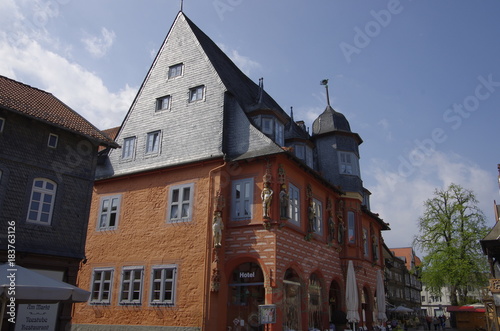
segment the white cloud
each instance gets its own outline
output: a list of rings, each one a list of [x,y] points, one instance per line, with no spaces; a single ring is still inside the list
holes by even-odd
[[[100,36],[87,36],[81,40],[84,45],[86,50],[94,57],[99,58],[105,56],[106,54],[112,46],[116,35],[113,31],[110,31],[103,27],[101,28],[101,32]]]
[[[250,59],[250,58],[240,54],[237,50],[231,49],[233,50],[229,50],[225,45],[221,44],[218,45],[224,53],[228,55],[233,62],[237,65],[240,70],[244,72],[248,77],[249,75],[252,70],[261,68],[261,65],[257,62]]]
[[[487,171],[482,169],[476,164],[454,153],[445,153],[437,151],[428,157],[409,176],[405,176],[396,170],[392,170],[393,166],[382,160],[371,160],[366,173],[375,179],[375,184],[367,188],[372,192],[371,205],[372,211],[378,213],[384,221],[390,223],[391,230],[383,233],[386,244],[390,247],[410,247],[414,236],[418,231],[418,218],[424,213],[424,201],[433,197],[435,189],[445,189],[452,183],[458,184],[465,188],[473,191],[479,201],[479,208],[486,214],[488,226],[494,226],[493,213],[493,200],[497,198],[498,192],[496,178]]]
[[[44,28],[44,20],[55,17],[58,13],[56,7],[45,6],[43,2],[3,0],[0,3],[0,18],[8,18],[11,24],[0,26],[0,74],[51,93],[80,114],[100,129],[105,129],[115,126],[120,125],[138,90],[126,85],[116,92],[110,91],[100,77],[68,59],[66,54],[71,45],[63,45],[47,32]],[[115,34],[103,29],[102,46],[111,45]],[[34,17],[38,17],[38,21],[30,19]],[[95,50],[98,55],[98,47]]]

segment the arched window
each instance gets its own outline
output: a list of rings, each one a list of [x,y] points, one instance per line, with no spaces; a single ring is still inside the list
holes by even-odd
[[[54,207],[57,184],[50,180],[43,178],[35,178],[33,184],[28,211],[27,222],[45,225],[50,225],[51,223],[52,215]]]
[[[284,297],[283,310],[283,330],[301,330],[301,304],[302,303],[301,296],[301,282],[299,277],[297,273],[292,269],[288,269],[285,273],[283,284]]]

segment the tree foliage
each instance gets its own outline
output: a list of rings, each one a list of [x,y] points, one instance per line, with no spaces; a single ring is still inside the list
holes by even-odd
[[[489,230],[486,225],[484,213],[477,206],[478,202],[473,192],[455,184],[451,184],[446,190],[435,189],[434,197],[424,202],[425,210],[423,216],[419,217],[419,233],[414,238],[413,245],[419,247],[425,255],[421,267],[422,281],[432,294],[438,294],[444,286],[450,288],[452,306],[460,303],[467,301],[468,288],[472,287],[478,289],[485,286],[488,270],[487,259],[482,253],[479,241],[485,237]]]

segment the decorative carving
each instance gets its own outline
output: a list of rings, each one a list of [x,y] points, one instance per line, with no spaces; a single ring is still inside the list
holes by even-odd
[[[265,219],[269,219],[270,217],[270,207],[272,199],[273,193],[273,192],[269,187],[269,182],[264,182],[264,187],[261,193],[262,204],[262,208],[263,218]]]
[[[289,196],[287,192],[287,188],[286,184],[282,184],[281,187],[280,196],[279,194],[280,202],[280,218],[283,219],[289,219],[289,214],[288,216],[289,208]]]
[[[342,200],[338,200],[337,203],[337,209],[338,229],[338,240],[339,244],[343,244],[344,242],[345,231],[345,227],[343,219],[344,211],[344,201]]]

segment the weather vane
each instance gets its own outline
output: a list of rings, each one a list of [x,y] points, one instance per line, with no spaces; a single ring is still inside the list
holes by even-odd
[[[320,84],[325,86],[326,90],[327,105],[330,106],[329,92],[328,87],[328,79],[323,79],[320,83]]]

